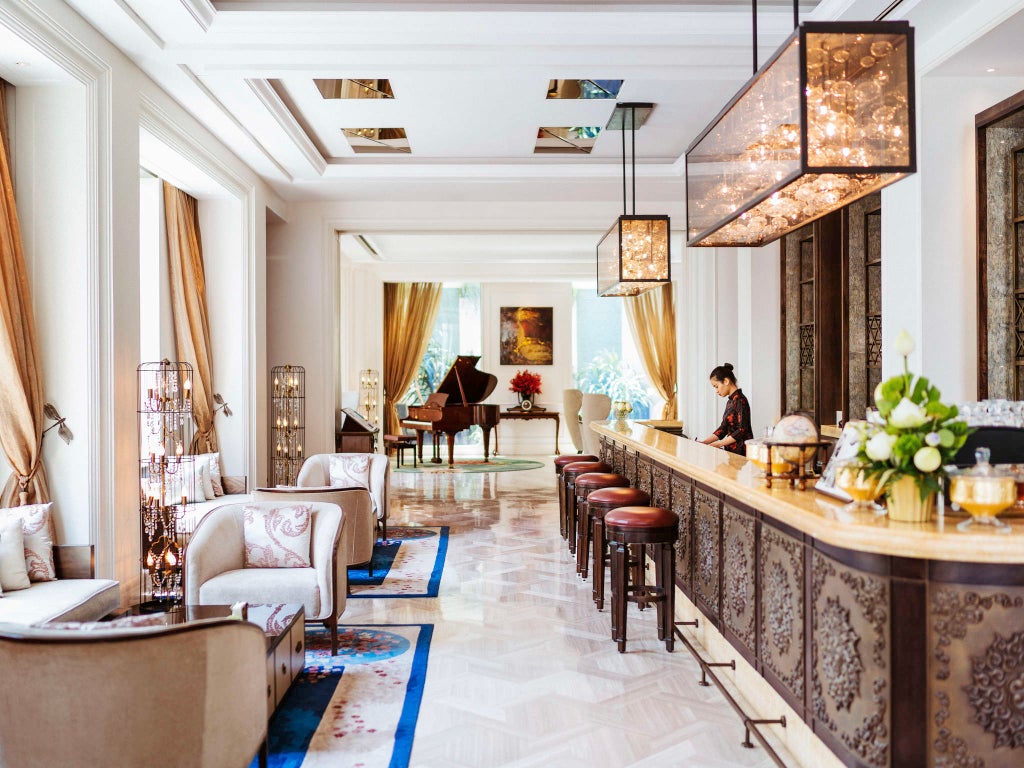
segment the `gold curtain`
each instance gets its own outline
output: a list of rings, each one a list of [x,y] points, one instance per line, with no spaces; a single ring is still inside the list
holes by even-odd
[[[438,283],[384,283],[384,370],[383,374],[386,403],[385,418],[385,431],[389,434],[399,434],[400,428],[396,405],[413,381],[429,342],[440,303],[442,285]]]
[[[659,394],[666,401],[661,417],[664,421],[678,419],[678,407],[676,391],[676,327],[672,283],[667,283],[662,286],[626,300],[626,313],[633,338],[640,352],[644,367]]]
[[[7,128],[5,82],[0,78],[0,447],[13,471],[0,493],[0,507],[49,501],[49,494],[42,458],[43,399],[41,372],[36,345],[33,310],[27,272],[23,254],[10,165]]]
[[[217,451],[217,438],[214,424],[213,367],[206,294],[205,274],[196,199],[164,181],[163,186],[167,235],[172,310],[178,361],[188,362],[193,368],[193,413],[197,429],[191,448],[193,454]]]

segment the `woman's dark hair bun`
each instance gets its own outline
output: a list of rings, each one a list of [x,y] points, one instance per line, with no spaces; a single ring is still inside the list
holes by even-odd
[[[730,381],[735,385],[737,382],[734,371],[734,366],[730,363],[725,363],[725,364],[715,367],[710,374],[710,378],[719,381]]]
[[[729,363],[724,363],[721,367],[731,371],[735,369],[734,368],[733,364]]]

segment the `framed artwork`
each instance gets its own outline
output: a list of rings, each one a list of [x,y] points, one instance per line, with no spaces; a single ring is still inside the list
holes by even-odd
[[[850,503],[853,499],[844,491],[835,486],[835,479],[837,463],[842,459],[851,458],[857,455],[860,429],[867,422],[851,420],[845,426],[820,477],[815,485],[815,490]]]
[[[553,365],[553,307],[500,307],[500,365]]]

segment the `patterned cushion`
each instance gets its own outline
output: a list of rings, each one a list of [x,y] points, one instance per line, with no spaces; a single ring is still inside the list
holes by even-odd
[[[306,503],[268,508],[249,506],[243,507],[243,532],[245,548],[245,566],[251,568],[310,568],[311,506]]]
[[[206,485],[207,478],[204,477],[204,492],[208,500],[225,495],[222,479],[220,465],[220,456],[219,452],[209,453],[196,455],[197,462],[201,460],[205,461],[209,470],[209,485]]]
[[[39,628],[69,630],[105,630],[121,628],[147,627],[158,626],[167,626],[170,622],[168,614],[164,612],[159,612],[150,614],[128,615],[107,621],[79,622],[75,621],[61,622],[44,622],[31,625]]]
[[[28,505],[0,510],[0,523],[12,519],[21,520],[24,543],[24,559],[29,578],[32,582],[52,581],[57,579],[53,557],[53,543],[52,534],[53,528],[52,513],[53,501],[48,503]]]
[[[355,487],[370,488],[370,459],[369,455],[355,454],[351,455],[339,454],[331,454],[330,458],[329,471],[330,485],[336,487]]]
[[[11,518],[0,524],[0,589],[10,592],[30,588],[30,582],[26,568],[24,552],[24,543],[21,520]]]

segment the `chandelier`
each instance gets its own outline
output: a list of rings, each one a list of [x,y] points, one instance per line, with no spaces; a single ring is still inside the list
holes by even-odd
[[[913,31],[906,21],[865,22],[809,22],[802,24],[693,142],[686,152],[687,246],[760,246],[896,181],[916,171]]]
[[[669,217],[664,215],[635,215],[635,130],[645,123],[654,106],[649,103],[618,103],[605,130],[622,130],[623,213],[597,244],[597,293],[603,297],[634,296],[670,281]],[[627,214],[626,130],[631,133],[631,167],[633,214]]]

